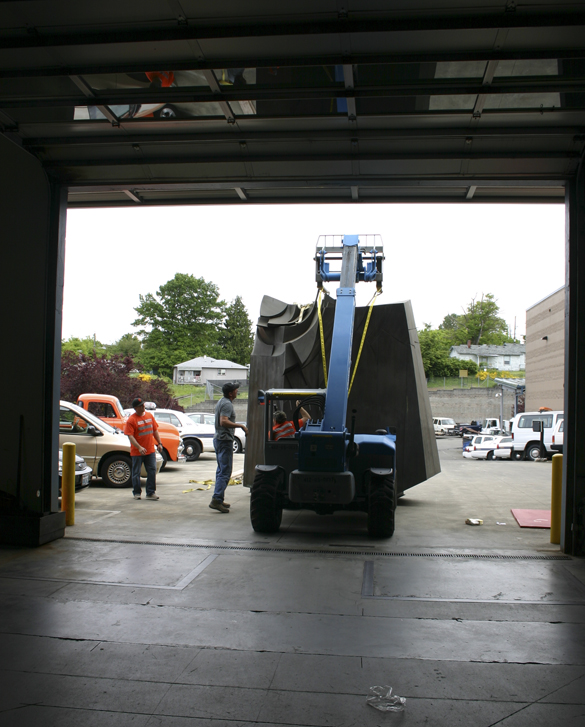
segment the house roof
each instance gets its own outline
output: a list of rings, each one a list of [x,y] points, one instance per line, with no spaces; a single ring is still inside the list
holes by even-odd
[[[473,345],[469,346],[465,345],[451,346],[450,353],[466,354],[476,356],[498,356],[507,355],[518,356],[526,353],[526,345],[518,343],[508,343],[500,345]]]
[[[247,371],[247,367],[227,360],[219,360],[206,356],[201,356],[179,364],[175,365],[174,368],[181,369],[188,369],[197,367],[200,368],[214,368],[237,369]]]

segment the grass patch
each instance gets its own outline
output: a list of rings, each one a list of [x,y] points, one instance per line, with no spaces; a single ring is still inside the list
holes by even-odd
[[[206,390],[205,386],[186,385],[176,384],[170,384],[169,387],[171,390],[174,397],[176,398],[188,396],[192,396],[192,399],[193,404],[199,403],[205,401]],[[180,402],[185,400],[184,398],[179,400]],[[187,399],[190,403],[191,399]]]
[[[179,398],[179,402],[184,406],[190,406],[202,402],[206,400],[206,387],[186,384],[168,384],[175,398]],[[243,390],[239,390],[237,399],[248,399],[248,392]],[[222,392],[216,389],[214,399],[216,401],[222,398]]]
[[[473,377],[470,376],[466,378],[452,377],[430,377],[427,382],[428,389],[457,389],[462,388],[466,389],[477,388],[493,388],[500,385],[488,376],[485,380],[478,380],[477,376]],[[516,378],[525,378],[524,372],[512,372],[516,375],[510,375],[510,372],[505,372],[509,375],[505,376],[498,374],[497,378],[505,378],[511,382]]]

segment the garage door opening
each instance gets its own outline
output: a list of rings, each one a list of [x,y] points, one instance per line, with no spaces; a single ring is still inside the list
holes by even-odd
[[[508,339],[524,344],[526,309],[564,284],[564,209],[562,205],[358,205],[220,207],[215,206],[127,209],[72,209],[68,213],[63,342],[86,341],[99,357],[123,339],[140,339],[137,308],[179,273],[194,276],[216,285],[221,299],[230,302],[239,296],[251,321],[256,322],[263,294],[301,306],[315,299],[314,254],[317,235],[350,232],[376,232],[383,238],[387,263],[381,302],[411,299],[417,330],[447,337],[450,317],[463,315],[471,302],[491,293],[498,307],[497,316],[505,321]],[[407,492],[397,511],[397,530],[390,548],[403,537],[422,544],[426,538],[414,535],[421,501],[426,508],[438,503],[458,519],[445,521],[445,547],[457,546],[453,527],[459,522],[462,543],[469,543],[470,527],[463,525],[466,517],[482,517],[475,507],[468,508],[469,484],[456,479],[460,488],[439,484],[452,468],[466,466],[472,483],[483,482],[489,492],[495,478],[500,488],[515,488],[519,471],[511,461],[497,462],[494,469],[483,472],[484,463],[462,461],[460,438],[447,438],[439,443],[443,474]],[[177,493],[176,516],[155,525],[151,537],[185,538],[191,524],[189,500],[209,498],[215,473],[214,452],[203,449],[196,461],[167,465],[158,477],[159,491],[172,479]],[[487,376],[472,376],[470,389],[461,390],[463,382],[438,376],[428,376],[433,414],[449,416],[466,423],[501,413],[490,371]],[[359,515],[344,514],[329,522],[308,512],[289,521],[282,535],[314,538],[314,543],[344,545],[346,532],[359,541],[365,532]],[[123,522],[125,508],[93,504],[85,517],[81,498],[91,498],[90,490],[80,494],[80,516],[115,535],[115,523]],[[212,436],[213,399],[192,408],[193,395],[182,395],[183,386],[192,392],[191,382],[173,384],[173,393],[203,429],[206,423]],[[485,542],[496,549],[500,534],[516,526],[507,510],[502,508],[505,496],[488,519],[493,532]],[[89,258],[92,278],[99,282],[99,297],[91,307],[76,305],[82,281],[86,289]],[[217,348],[202,349],[196,340],[192,349],[176,355],[173,365],[200,355],[222,359]],[[540,469],[540,494],[525,506],[545,507],[546,477]],[[510,546],[523,546],[529,541],[525,531],[508,538]],[[240,398],[238,420],[246,420],[247,400]],[[165,374],[171,383],[172,369],[161,371],[153,366],[147,375]],[[368,293],[357,286],[358,305],[365,305]],[[526,504],[526,499],[509,497],[510,508]],[[249,530],[238,535],[244,540],[258,538]],[[103,500],[111,495],[94,480]],[[474,398],[471,403],[461,404],[466,390]],[[506,398],[505,420],[511,418],[510,403]],[[243,469],[243,455],[239,456],[236,471]],[[156,516],[148,512],[148,521],[155,524]]]

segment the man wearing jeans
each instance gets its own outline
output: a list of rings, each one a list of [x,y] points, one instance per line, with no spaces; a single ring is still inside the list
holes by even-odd
[[[129,438],[131,443],[132,475],[133,497],[137,500],[141,500],[141,486],[140,473],[143,462],[147,473],[146,490],[146,499],[153,500],[160,499],[156,493],[156,463],[155,444],[158,451],[162,451],[162,445],[158,429],[158,425],[154,417],[150,412],[146,412],[144,402],[141,398],[135,398],[132,403],[135,413],[130,416],[125,425],[124,432]]]
[[[247,436],[248,431],[246,426],[235,422],[236,416],[233,402],[237,396],[239,386],[238,382],[224,384],[222,388],[223,397],[215,407],[215,436],[213,442],[217,457],[217,467],[214,493],[209,507],[223,513],[229,513],[230,504],[225,502],[224,495],[232,473],[233,461],[234,429],[242,428]]]

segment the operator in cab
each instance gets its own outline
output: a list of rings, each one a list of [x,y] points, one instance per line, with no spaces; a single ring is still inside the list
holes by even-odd
[[[287,419],[286,414],[280,410],[274,411],[273,420],[273,426],[271,432],[271,436],[275,441],[280,439],[294,436],[295,432],[295,426],[293,421]],[[299,412],[301,417],[298,421],[298,429],[302,428],[310,418],[309,414],[302,406]],[[298,407],[299,402],[297,402]]]

